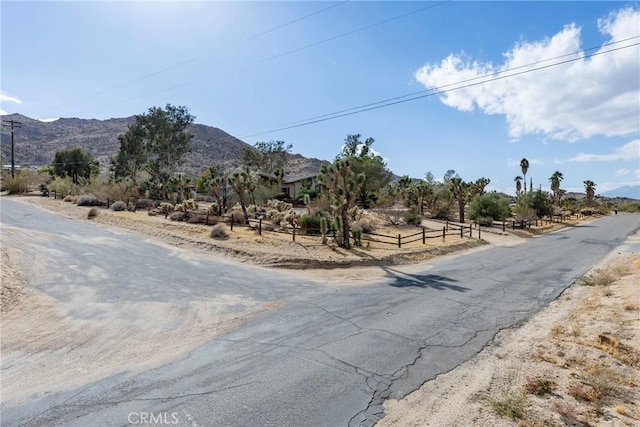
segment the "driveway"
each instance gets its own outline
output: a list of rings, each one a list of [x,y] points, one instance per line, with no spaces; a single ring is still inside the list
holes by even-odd
[[[354,279],[352,269],[324,274],[266,269],[180,250],[118,230],[102,227],[87,221],[74,221],[3,197],[2,202],[2,241],[23,271],[29,288],[35,291],[22,309],[2,318],[2,426],[123,426],[155,423],[183,426],[321,426],[372,425],[383,415],[381,403],[388,397],[401,398],[440,373],[446,372],[476,354],[499,330],[521,323],[560,294],[573,281],[613,249],[638,227],[640,215],[613,215],[586,225],[531,239],[522,244],[491,247],[412,266],[360,269],[363,279]]]

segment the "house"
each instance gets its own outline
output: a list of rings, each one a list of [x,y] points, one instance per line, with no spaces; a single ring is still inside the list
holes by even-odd
[[[312,189],[317,187],[317,174],[292,175],[288,174],[283,177],[282,182],[282,186],[281,190],[283,194],[287,194],[290,198],[295,200],[303,189],[306,187],[312,188]]]

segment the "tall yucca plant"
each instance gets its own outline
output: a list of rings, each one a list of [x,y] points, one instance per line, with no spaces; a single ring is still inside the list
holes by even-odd
[[[333,205],[336,209],[336,214],[342,225],[338,231],[337,239],[340,245],[346,248],[350,248],[350,242],[349,209],[355,205],[357,187],[365,178],[364,174],[356,175],[351,169],[351,165],[349,159],[338,159],[331,166],[323,165],[320,170],[320,174],[318,180],[322,189],[332,195],[333,199]]]

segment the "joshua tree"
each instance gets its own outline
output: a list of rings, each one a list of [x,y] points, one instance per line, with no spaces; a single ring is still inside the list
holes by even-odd
[[[469,187],[469,183],[464,182],[460,177],[456,176],[450,179],[450,189],[452,193],[458,202],[459,210],[459,218],[461,223],[465,223],[465,216],[464,210],[468,193]]]
[[[350,248],[349,211],[354,205],[356,200],[356,192],[359,184],[364,178],[363,174],[356,175],[352,172],[349,158],[343,160],[337,159],[332,166],[323,165],[320,169],[320,174],[317,180],[324,190],[329,192],[333,197],[333,204],[336,209],[337,216],[336,222],[339,233],[338,240],[340,245],[346,248]]]
[[[592,205],[595,194],[595,189],[596,185],[593,181],[589,180],[585,180],[584,182],[587,200],[588,205],[590,206]]]
[[[560,171],[555,171],[551,177],[549,178],[551,190],[553,191],[553,196],[555,203],[559,205],[561,196],[560,189],[560,183],[563,179],[563,175]]]
[[[522,188],[522,177],[520,176],[516,176],[514,179],[514,181],[516,185],[516,196],[518,196],[521,194]]]
[[[229,178],[229,183],[234,191],[238,196],[240,205],[242,209],[244,216],[245,222],[248,222],[248,214],[246,206],[246,195],[252,191],[253,181],[250,173],[247,168],[234,171]]]
[[[520,162],[521,171],[522,171],[524,178],[524,192],[526,195],[527,191],[527,188],[526,177],[529,167],[529,161],[525,158],[523,158]]]

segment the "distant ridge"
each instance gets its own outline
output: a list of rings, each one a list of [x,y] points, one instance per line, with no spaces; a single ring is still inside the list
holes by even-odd
[[[51,163],[57,150],[78,146],[87,151],[99,160],[102,169],[108,169],[110,160],[119,148],[117,136],[127,131],[128,125],[134,122],[135,117],[113,118],[105,120],[70,118],[61,118],[51,121],[40,121],[18,114],[2,115],[3,120],[14,120],[22,122],[22,126],[15,134],[15,160],[17,165],[26,165],[41,166]],[[195,175],[213,165],[219,165],[230,168],[241,165],[243,149],[253,147],[218,128],[201,124],[192,124],[189,130],[195,135],[191,142],[191,151],[187,156],[182,171]],[[291,154],[289,158],[287,172],[293,174],[301,174],[316,173],[324,160],[306,158],[298,154]],[[4,128],[1,137],[1,154],[3,163],[8,163],[10,158],[10,134]]]
[[[626,198],[640,200],[640,183],[639,185],[627,186],[620,187],[615,189],[604,192],[599,195],[611,198]]]

